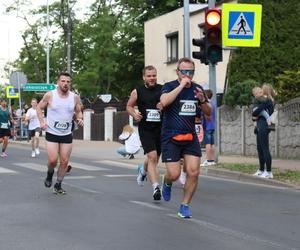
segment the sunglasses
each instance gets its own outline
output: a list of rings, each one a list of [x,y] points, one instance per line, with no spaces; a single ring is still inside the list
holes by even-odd
[[[193,75],[195,71],[196,70],[179,70],[181,74],[185,75],[189,74],[187,75]]]

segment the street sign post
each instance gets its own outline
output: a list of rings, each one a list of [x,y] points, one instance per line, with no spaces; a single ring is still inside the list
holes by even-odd
[[[223,4],[222,9],[222,38],[223,46],[249,47],[260,47],[261,30],[262,10],[262,5],[258,4]]]
[[[23,91],[48,91],[53,90],[57,87],[53,84],[41,83],[26,83],[23,87]]]

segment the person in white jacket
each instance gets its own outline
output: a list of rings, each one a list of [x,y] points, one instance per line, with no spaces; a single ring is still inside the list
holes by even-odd
[[[139,152],[141,145],[141,143],[138,134],[135,132],[133,127],[129,125],[125,125],[123,128],[122,134],[118,138],[122,141],[124,141],[125,145],[120,147],[117,149],[117,153],[118,153],[124,157],[127,157],[127,155],[129,159],[133,159],[135,154],[136,154]]]

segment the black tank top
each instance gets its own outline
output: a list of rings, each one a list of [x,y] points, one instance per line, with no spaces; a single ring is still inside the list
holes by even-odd
[[[139,111],[142,115],[143,117],[139,124],[139,126],[144,128],[147,129],[151,129],[160,128],[161,126],[161,114],[156,107],[157,103],[161,102],[160,101],[161,91],[162,86],[158,84],[156,86],[152,88],[148,88],[143,85],[136,88],[137,92],[137,103]]]

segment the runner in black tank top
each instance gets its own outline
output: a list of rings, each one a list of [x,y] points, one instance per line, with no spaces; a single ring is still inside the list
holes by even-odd
[[[139,121],[138,128],[140,138],[144,151],[147,156],[143,164],[145,165],[139,164],[137,181],[139,185],[143,185],[144,180],[146,180],[147,173],[149,173],[149,178],[153,188],[153,196],[154,200],[161,200],[161,193],[158,181],[159,181],[159,172],[157,166],[161,151],[161,142],[160,138],[161,130],[161,112],[162,108],[160,101],[161,90],[162,86],[157,84],[157,70],[152,66],[146,66],[143,71],[143,75],[144,85],[133,90],[127,104],[127,111],[138,123]],[[138,106],[138,111],[135,110],[135,106]]]

